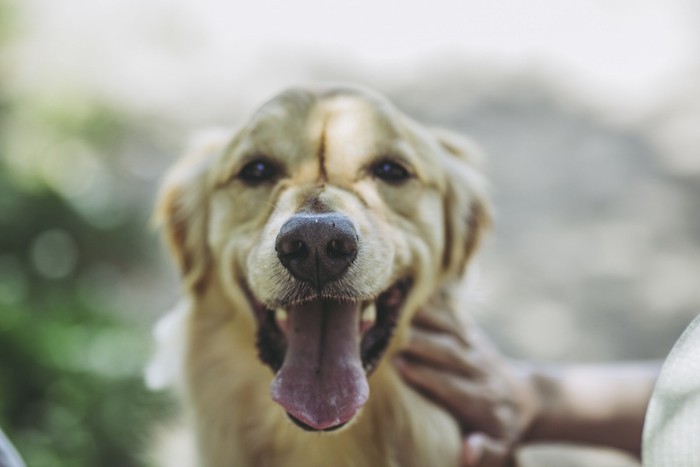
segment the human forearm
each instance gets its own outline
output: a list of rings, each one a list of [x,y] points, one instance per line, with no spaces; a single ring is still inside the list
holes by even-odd
[[[624,450],[636,456],[640,455],[642,431],[645,412],[660,366],[658,362],[579,365],[550,365],[520,364],[528,372],[541,400],[540,411],[525,435],[523,442],[548,442],[553,441],[602,445]]]

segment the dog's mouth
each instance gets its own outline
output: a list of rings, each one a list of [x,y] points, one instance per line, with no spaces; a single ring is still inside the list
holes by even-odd
[[[382,293],[374,300],[354,301],[325,298],[315,298],[273,310],[252,299],[253,306],[258,322],[258,346],[260,359],[276,373],[271,388],[272,399],[282,406],[297,425],[309,431],[330,431],[338,429],[353,419],[370,396],[367,377],[377,366],[391,339],[411,284],[411,280],[405,279],[397,282]]]

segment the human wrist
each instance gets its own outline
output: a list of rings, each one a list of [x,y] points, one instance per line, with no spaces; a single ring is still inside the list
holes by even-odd
[[[541,365],[530,362],[518,362],[516,366],[523,385],[529,391],[529,415],[523,427],[523,433],[520,441],[524,443],[541,441],[551,438],[551,429],[553,421],[557,419],[557,413],[561,412],[560,376],[555,367]]]
[[[529,442],[538,440],[541,432],[551,414],[553,401],[552,396],[556,390],[555,378],[550,371],[545,371],[541,366],[531,362],[519,361],[513,361],[512,364],[518,379],[517,384],[520,389],[521,418],[522,422],[520,442]]]

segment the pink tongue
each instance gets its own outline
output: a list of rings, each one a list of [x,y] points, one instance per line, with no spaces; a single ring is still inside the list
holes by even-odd
[[[287,336],[288,345],[284,361],[271,386],[272,399],[284,407],[289,414],[316,430],[324,430],[339,426],[351,420],[366,401],[369,395],[368,385],[360,357],[359,304],[329,301],[314,301],[288,309]]]

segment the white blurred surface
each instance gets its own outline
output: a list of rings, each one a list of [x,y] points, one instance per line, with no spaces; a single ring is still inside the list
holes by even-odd
[[[667,100],[681,88],[692,85],[692,69],[697,69],[700,55],[700,8],[691,0],[620,0],[615,2],[536,0],[472,1],[436,0],[429,2],[309,0],[248,2],[175,0],[22,0],[19,10],[24,19],[24,38],[14,51],[16,87],[27,90],[47,89],[60,84],[91,90],[142,111],[166,112],[188,107],[195,113],[221,102],[247,107],[290,83],[316,78],[308,65],[321,64],[336,70],[323,76],[344,80],[370,75],[373,80],[397,82],[427,66],[461,60],[507,70],[527,70],[550,78],[584,99],[617,105],[635,112]],[[209,91],[217,88],[215,97]]]

